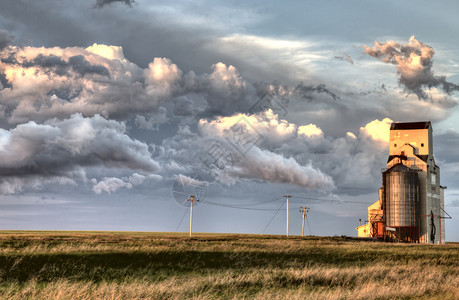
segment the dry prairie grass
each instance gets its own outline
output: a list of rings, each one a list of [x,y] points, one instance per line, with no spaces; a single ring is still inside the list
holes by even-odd
[[[459,244],[449,244],[445,246],[389,244],[334,237],[325,238],[311,237],[307,238],[270,236],[232,235],[200,235],[191,239],[183,235],[142,233],[40,232],[2,232],[0,236],[0,297],[10,299],[239,299],[245,298],[262,299],[404,299],[415,298],[438,299],[459,299]]]

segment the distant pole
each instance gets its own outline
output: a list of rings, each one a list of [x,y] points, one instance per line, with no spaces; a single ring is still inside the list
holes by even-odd
[[[190,217],[190,228],[189,235],[191,238],[192,234],[192,224],[193,208],[193,204],[194,200],[193,202],[192,198],[193,200],[193,196],[191,196],[191,200],[190,200],[191,202]]]
[[[305,218],[307,217],[306,214],[308,211],[309,213],[309,208],[307,207],[300,207],[299,213],[300,212],[302,212],[303,216],[302,221],[302,235],[304,238],[304,230]]]
[[[304,230],[305,216],[305,210],[304,210],[300,210],[300,212],[302,211],[303,215],[302,220],[302,237],[304,237]]]
[[[303,211],[302,226],[302,237],[304,237],[304,226],[305,216],[305,212]]]
[[[286,198],[287,203],[286,210],[287,218],[286,233],[287,238],[289,235],[289,198],[292,196],[288,195],[284,195],[284,198]]]
[[[189,235],[191,238],[192,234],[192,226],[193,210],[193,202],[198,201],[199,201],[198,199],[194,199],[194,196],[190,196],[190,199],[186,199],[186,201],[190,201],[191,202],[190,213],[190,230]]]

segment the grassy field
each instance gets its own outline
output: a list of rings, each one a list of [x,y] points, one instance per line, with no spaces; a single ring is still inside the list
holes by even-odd
[[[15,299],[31,298],[56,299],[172,299],[239,299],[244,298],[267,299],[398,299],[420,298],[425,299],[459,299],[459,244],[451,243],[444,246],[397,244],[389,244],[339,237],[287,237],[279,236],[201,234],[189,239],[185,234],[107,232],[50,232],[0,231],[0,298]]]

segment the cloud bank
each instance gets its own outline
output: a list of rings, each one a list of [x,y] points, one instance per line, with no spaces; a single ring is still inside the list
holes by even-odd
[[[76,47],[66,48],[60,48],[8,47],[0,52],[0,74],[6,83],[0,91],[1,102],[0,111],[5,119],[12,124],[24,123],[31,120],[41,122],[54,117],[64,119],[75,113],[81,113],[85,118],[99,114],[107,118],[125,120],[138,113],[150,113],[155,112],[161,103],[171,98],[175,91],[176,81],[180,79],[181,71],[167,59],[157,58],[144,70],[125,59],[121,47],[95,44],[91,47],[84,49]]]
[[[43,124],[38,124],[32,121],[17,126],[9,130],[0,129],[0,192],[5,194],[19,192],[24,185],[40,185],[47,182],[74,183],[78,181],[87,182],[86,171],[93,169],[125,169],[141,171],[148,174],[159,170],[159,165],[151,157],[146,144],[131,138],[126,134],[126,128],[124,124],[111,120],[107,120],[97,115],[87,119],[80,114],[75,114],[64,120],[52,119]]]
[[[179,172],[183,174],[197,174],[203,178],[211,172],[210,179],[226,185],[234,185],[241,181],[252,180],[263,182],[288,183],[309,190],[331,191],[341,187],[357,187],[364,188],[379,184],[380,179],[379,172],[373,172],[384,167],[387,154],[388,144],[386,131],[393,121],[387,118],[383,120],[375,120],[360,128],[357,134],[350,132],[341,137],[332,137],[323,132],[320,127],[314,124],[296,124],[280,118],[278,115],[269,110],[255,114],[243,114],[239,113],[226,117],[218,117],[212,120],[200,119],[199,124],[199,134],[192,132],[188,126],[184,126],[175,136],[164,140],[161,145],[157,146],[155,159],[171,172]],[[200,158],[205,157],[209,152],[214,153],[220,160],[212,164],[203,163]],[[246,151],[239,141],[254,141]],[[233,129],[237,129],[237,135],[233,134]]]
[[[322,83],[303,83],[292,85],[275,82],[250,82],[243,77],[235,66],[218,62],[211,66],[209,73],[184,72],[168,58],[156,57],[142,68],[127,59],[121,47],[94,43],[91,47],[19,47],[11,45],[11,36],[3,34],[4,47],[0,51],[0,100],[2,161],[0,165],[2,193],[17,193],[27,186],[37,187],[50,182],[91,185],[90,189],[97,194],[114,193],[124,188],[131,189],[150,179],[171,180],[178,174],[197,175],[228,186],[249,181],[291,184],[308,190],[332,191],[341,187],[361,187],[379,184],[379,171],[386,158],[388,127],[392,121],[386,115],[413,116],[413,110],[394,109],[394,98],[388,93],[376,102],[348,100],[356,94],[333,89]],[[365,50],[370,55],[399,67],[400,81],[412,93],[425,93],[432,101],[418,101],[414,95],[405,100],[416,108],[417,116],[431,114],[443,117],[452,103],[436,102],[435,93],[450,93],[456,86],[435,83],[434,79],[442,81],[431,73],[433,49],[411,38],[409,45],[379,44]],[[206,166],[201,159],[216,144],[227,161],[222,165]],[[331,134],[329,130],[342,120],[346,120],[346,124]],[[158,138],[147,138],[149,142],[136,140],[133,136],[143,138],[150,133]],[[242,145],[236,132],[243,134],[248,144]],[[358,104],[369,105],[363,110]],[[353,133],[344,128],[354,128]]]

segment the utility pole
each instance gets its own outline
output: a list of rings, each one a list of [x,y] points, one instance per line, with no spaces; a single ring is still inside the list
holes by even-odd
[[[190,230],[189,234],[191,238],[192,235],[192,224],[193,208],[193,202],[197,202],[199,201],[198,199],[194,199],[194,196],[190,196],[190,199],[186,199],[186,201],[190,201],[191,202],[190,215]]]
[[[299,213],[300,212],[304,213],[303,214],[302,227],[302,235],[304,238],[304,230],[305,218],[307,218],[307,217],[306,213],[309,212],[309,208],[304,206],[300,207]]]
[[[289,198],[292,196],[288,195],[284,195],[284,198],[286,198],[287,203],[286,210],[287,218],[286,233],[287,238],[289,235]]]

